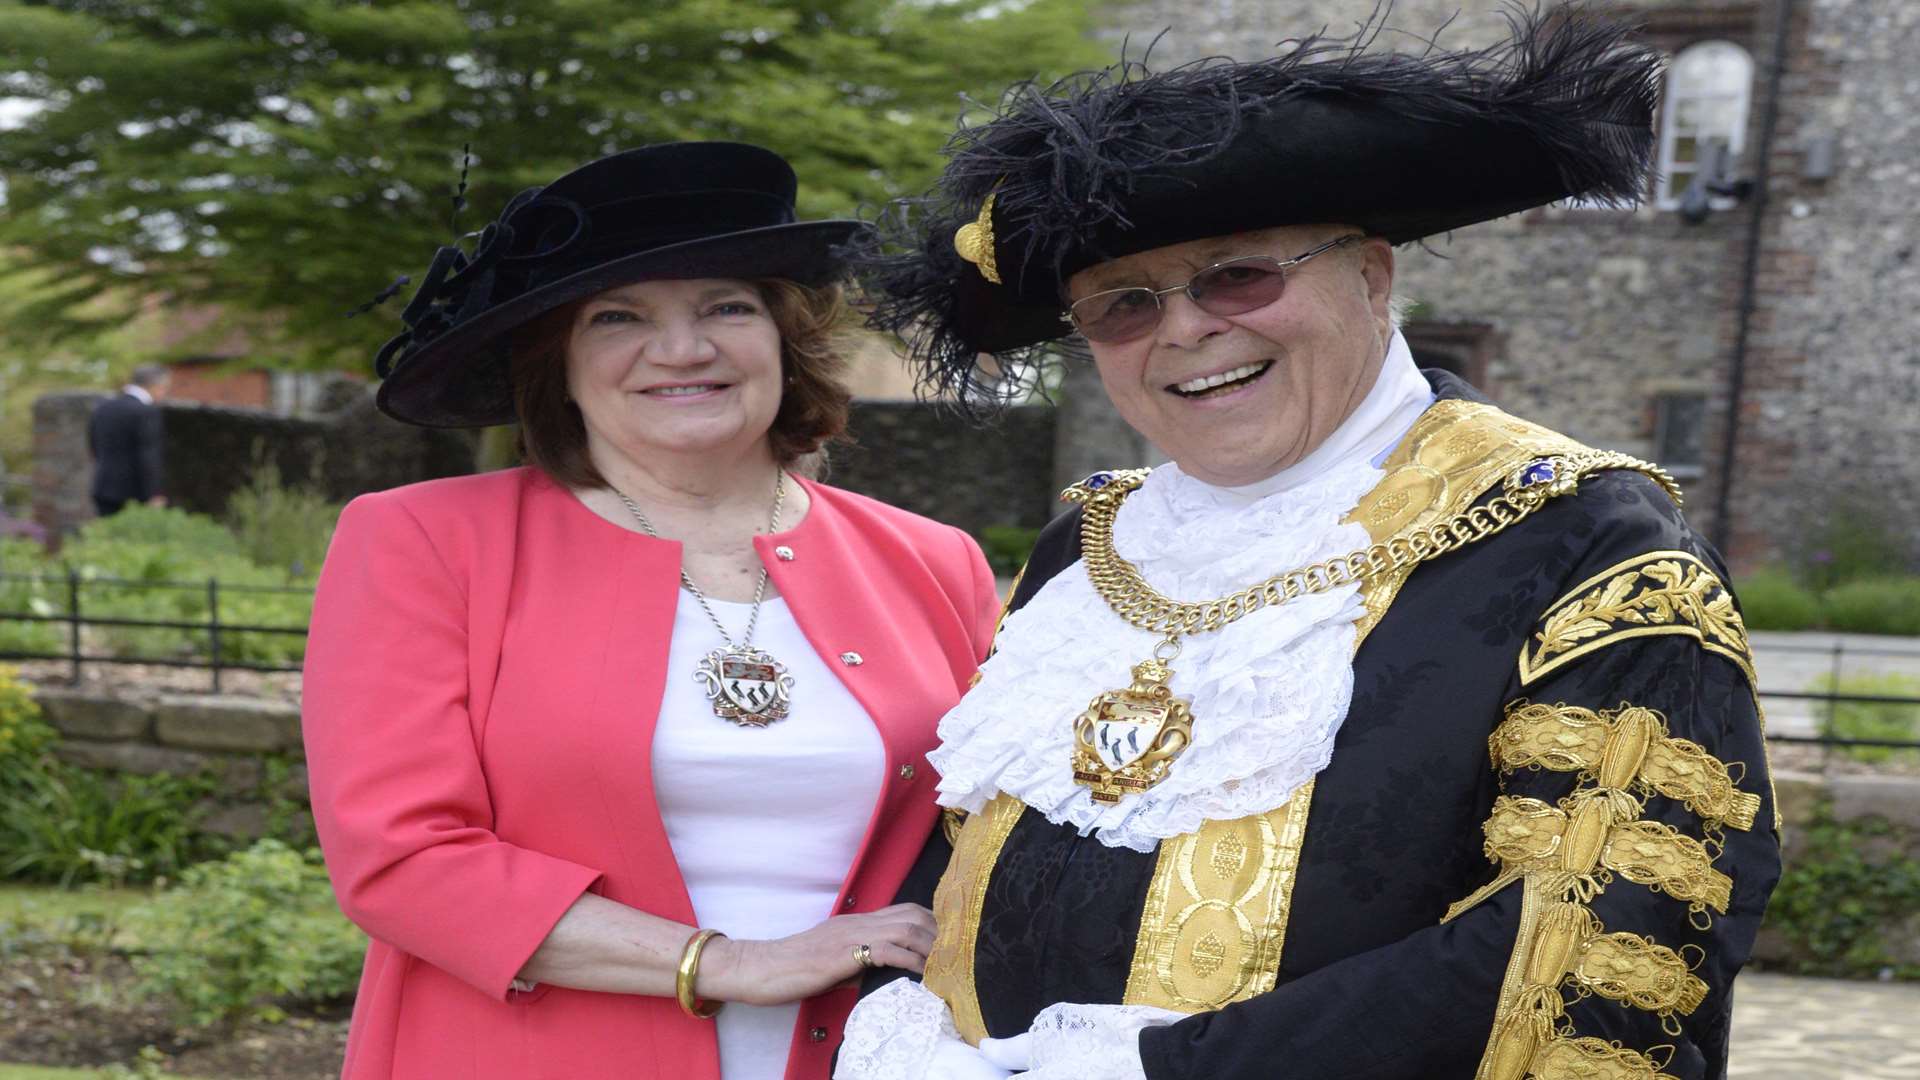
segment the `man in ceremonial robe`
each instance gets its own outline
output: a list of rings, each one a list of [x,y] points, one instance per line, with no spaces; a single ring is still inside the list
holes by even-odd
[[[940,799],[950,812],[902,897],[932,903],[940,932],[921,983],[881,971],[849,1023],[836,1074],[846,1080],[1283,1078],[1704,1080],[1725,1075],[1732,990],[1779,872],[1778,839],[1749,644],[1721,559],[1682,517],[1679,490],[1656,466],[1586,446],[1502,410],[1455,376],[1417,369],[1394,318],[1394,247],[1563,198],[1630,203],[1645,190],[1660,61],[1612,25],[1567,8],[1515,18],[1510,41],[1482,52],[1373,52],[1371,37],[1309,42],[1263,63],[1208,62],[1150,76],[1136,64],[1009,92],[995,117],[960,133],[936,190],[896,215],[896,245],[872,260],[881,324],[906,335],[928,383],[978,405],[1006,375],[1084,346],[1120,414],[1172,459],[1159,469],[1096,473],[1064,494],[1077,505],[1046,529],[1016,586],[976,688],[941,723]]]

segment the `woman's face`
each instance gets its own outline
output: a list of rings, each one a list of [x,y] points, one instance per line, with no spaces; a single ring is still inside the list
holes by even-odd
[[[574,319],[566,354],[568,392],[583,414],[590,452],[596,461],[606,461],[608,452],[633,460],[662,454],[739,453],[765,441],[780,405],[783,383],[780,335],[764,297],[750,282],[731,279],[648,280],[611,289],[586,301]]]

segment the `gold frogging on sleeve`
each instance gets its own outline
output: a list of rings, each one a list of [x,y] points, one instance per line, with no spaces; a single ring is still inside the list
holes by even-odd
[[[1651,1056],[1596,1038],[1556,1038],[1543,1047],[1532,1063],[1531,1074],[1541,1080],[1678,1080],[1664,1071],[1666,1063],[1655,1061]]]
[[[1588,1080],[1668,1080],[1664,1064],[1637,1050],[1577,1035],[1566,1015],[1565,993],[1597,996],[1656,1014],[1669,1034],[1680,1034],[1679,1020],[1699,1007],[1709,989],[1692,971],[1706,957],[1693,945],[1694,959],[1639,934],[1606,933],[1587,904],[1619,878],[1686,902],[1697,926],[1704,927],[1709,911],[1727,912],[1733,881],[1714,867],[1720,827],[1751,828],[1759,799],[1738,789],[1728,769],[1695,743],[1673,738],[1661,713],[1626,703],[1611,711],[1517,701],[1489,741],[1493,762],[1503,777],[1520,767],[1576,773],[1577,789],[1555,804],[1531,797],[1499,796],[1484,827],[1486,854],[1502,868],[1495,880],[1449,910],[1448,921],[1518,880],[1523,891],[1520,924],[1477,1080]],[[1709,839],[1705,844],[1661,822],[1641,819],[1642,798],[1656,793],[1668,796],[1702,817]]]
[[[1669,550],[1644,554],[1620,563],[1582,582],[1548,608],[1537,631],[1522,648],[1518,663],[1522,686],[1530,685],[1563,666],[1593,652],[1627,640],[1654,635],[1683,635],[1699,641],[1702,647],[1737,664],[1752,685],[1756,683],[1747,631],[1730,593],[1715,573],[1690,552]]]
[[[1547,704],[1521,701],[1508,705],[1506,718],[1489,739],[1492,760],[1503,773],[1529,767],[1576,773],[1605,787],[1630,788],[1640,795],[1660,794],[1683,804],[1712,827],[1722,826],[1741,831],[1750,830],[1761,804],[1760,796],[1739,790],[1729,767],[1693,741],[1668,736],[1666,719],[1657,712],[1624,704],[1618,710],[1598,711],[1561,703]],[[1616,733],[1626,732],[1630,742],[1640,741],[1631,771],[1600,775],[1604,768],[1624,769],[1628,749],[1615,743]]]
[[[1528,797],[1500,796],[1485,827],[1487,854],[1504,869],[1496,884],[1504,884],[1528,875],[1540,876],[1550,892],[1563,893],[1587,901],[1604,889],[1613,874],[1685,902],[1697,914],[1726,911],[1731,895],[1731,879],[1712,867],[1713,856],[1704,844],[1658,821],[1616,821],[1606,799],[1589,792],[1580,792],[1556,805]],[[1464,902],[1448,912],[1447,920],[1455,919],[1472,904]]]
[[[1026,807],[1016,799],[1003,793],[996,796],[980,813],[969,816],[954,839],[954,853],[937,887],[933,905],[938,934],[925,966],[922,984],[948,1002],[958,1033],[973,1046],[987,1036],[975,983],[975,950],[990,876],[1004,844]]]

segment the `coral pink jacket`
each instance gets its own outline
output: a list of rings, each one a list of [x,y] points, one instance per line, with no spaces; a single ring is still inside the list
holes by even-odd
[[[718,1080],[719,1065],[712,1023],[686,1017],[672,999],[545,988],[511,993],[510,982],[562,914],[585,890],[690,926],[696,921],[655,801],[651,750],[676,602],[680,547],[608,524],[542,475],[522,469],[420,484],[355,499],[341,517],[319,585],[307,657],[303,716],[314,813],[341,908],[371,936],[343,1073],[347,1080],[636,1080]],[[859,855],[843,884],[838,911],[867,911],[888,905],[935,821],[934,774],[926,761],[939,717],[959,698],[987,647],[997,609],[991,575],[977,547],[963,532],[843,491],[806,482],[812,509],[792,532],[756,538],[755,547],[806,636],[874,719],[886,747],[886,780]],[[856,992],[842,989],[804,1003],[791,1048],[788,1080],[824,1080]]]

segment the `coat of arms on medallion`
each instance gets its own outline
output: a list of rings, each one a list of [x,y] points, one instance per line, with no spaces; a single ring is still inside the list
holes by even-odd
[[[702,683],[717,716],[743,726],[762,727],[788,716],[792,678],[781,664],[765,651],[747,648],[714,651],[705,657],[696,672],[696,678]]]
[[[1149,659],[1133,667],[1133,682],[1127,689],[1102,692],[1075,721],[1075,746],[1072,764],[1075,782],[1089,788],[1092,799],[1104,803],[1117,803],[1122,796],[1148,790],[1165,778],[1174,759],[1190,744],[1193,719],[1187,699],[1174,697],[1167,683],[1172,673],[1166,661]]]

